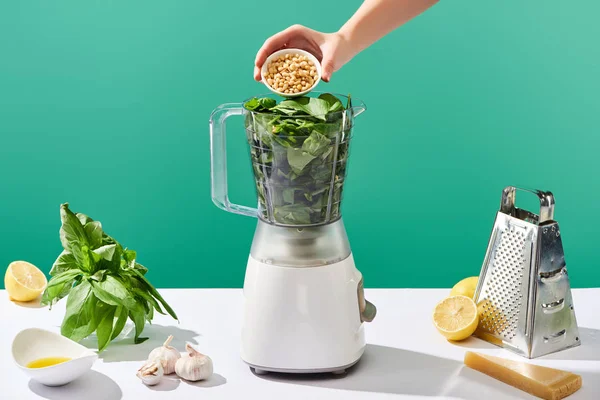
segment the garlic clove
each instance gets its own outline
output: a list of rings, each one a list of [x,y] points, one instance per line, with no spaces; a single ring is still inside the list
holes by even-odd
[[[213,374],[213,363],[210,357],[201,353],[196,350],[188,343],[186,347],[188,354],[183,356],[176,361],[175,371],[180,378],[190,381],[197,381],[207,379]]]
[[[173,337],[171,334],[166,340],[163,345],[152,350],[149,355],[148,360],[154,360],[158,358],[160,359],[162,364],[165,376],[171,374],[175,372],[175,365],[177,361],[181,356],[180,352],[175,349],[176,348],[170,346],[170,342],[172,341]]]
[[[158,384],[163,376],[163,369],[161,361],[157,359],[158,360],[148,361],[140,368],[136,374],[137,377],[141,379],[144,384],[148,386],[152,386]]]

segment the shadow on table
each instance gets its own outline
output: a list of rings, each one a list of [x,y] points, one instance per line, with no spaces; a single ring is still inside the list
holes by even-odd
[[[473,336],[461,341],[451,341],[452,345],[475,351],[479,349],[494,349],[498,347],[487,342],[483,340]]]
[[[592,328],[579,327],[579,335],[581,343],[579,346],[568,349],[541,357],[541,359],[568,360],[581,360],[600,361],[600,330]]]
[[[25,308],[44,308],[48,306],[46,305],[42,305],[41,302],[41,295],[35,299],[30,301],[25,302],[14,300],[10,300],[16,305]]]
[[[51,400],[118,400],[122,399],[122,392],[118,384],[109,377],[96,371],[91,370],[80,378],[66,385],[57,387],[49,387],[32,380],[29,381],[29,389],[34,393],[43,398]]]
[[[209,388],[223,385],[227,383],[227,379],[220,374],[214,373],[209,379],[200,381],[194,382],[187,381],[182,379],[181,381],[186,384],[197,387],[205,388]]]
[[[142,361],[146,360],[149,354],[153,349],[162,345],[169,335],[173,335],[174,337],[170,345],[178,349],[184,349],[187,342],[193,345],[198,344],[195,338],[201,335],[192,330],[182,329],[175,325],[166,326],[155,324],[147,324],[141,336],[150,338],[141,344],[133,345],[133,331],[128,333],[124,338],[115,340],[107,346],[105,350],[98,355],[105,363],[127,361]],[[94,334],[81,341],[81,344],[92,349],[97,349],[97,338]],[[132,329],[131,325],[125,329]]]
[[[586,361],[584,360],[600,361],[600,330],[592,328],[579,327],[579,336],[581,343],[579,346],[563,350],[559,352],[539,357],[539,359],[558,360],[569,360]],[[454,345],[477,351],[477,349],[493,349],[498,347],[476,337],[471,337],[466,340],[459,342],[453,342]]]
[[[156,391],[172,391],[178,388],[180,384],[180,379],[175,376],[168,375],[164,376],[158,384],[154,386],[147,386],[149,390]]]
[[[155,391],[172,391],[178,388],[182,382],[183,383],[192,386],[204,388],[209,388],[223,385],[227,382],[226,378],[219,374],[214,373],[209,379],[196,382],[191,382],[180,378],[175,375],[164,376],[160,383],[154,386],[148,386],[149,389]]]
[[[341,377],[335,377],[331,374],[316,374],[298,375],[271,373],[256,376],[260,378],[285,383],[343,390],[395,394],[451,397],[468,400],[481,400],[483,392],[489,398],[532,399],[530,395],[476,371],[465,367],[462,362],[406,350],[378,345],[367,345],[365,353],[359,363],[348,370],[347,374]],[[595,378],[582,374],[584,382]],[[594,393],[595,388],[589,388],[588,393]]]

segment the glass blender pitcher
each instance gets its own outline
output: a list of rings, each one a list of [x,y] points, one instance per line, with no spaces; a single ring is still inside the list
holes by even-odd
[[[270,371],[285,372],[341,372],[359,360],[365,347],[363,322],[370,322],[376,314],[376,308],[364,299],[362,275],[355,267],[340,210],[354,120],[367,108],[362,101],[344,96],[312,92],[311,97],[328,100],[331,105],[336,97],[342,102],[329,109],[320,100],[312,104],[306,99],[288,107],[273,108],[276,97],[253,98],[243,103],[221,105],[213,111],[210,121],[212,198],[217,207],[230,212],[259,218],[248,261],[244,285],[244,317],[242,329],[242,358],[258,373]],[[234,204],[229,201],[227,186],[226,137],[225,120],[234,115],[243,117],[250,152],[258,203],[256,208]]]

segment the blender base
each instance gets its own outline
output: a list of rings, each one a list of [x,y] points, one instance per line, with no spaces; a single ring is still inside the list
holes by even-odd
[[[355,266],[351,253],[346,259],[332,264],[315,267],[285,267],[263,263],[249,256],[244,285],[244,315],[242,327],[241,357],[258,374],[265,371],[295,373],[342,372],[359,361],[365,349],[364,325],[361,317],[359,303],[362,276]]]
[[[346,373],[346,370],[357,364],[359,362],[360,358],[352,363],[343,367],[310,370],[306,369],[289,369],[267,368],[259,366],[248,364],[251,370],[257,375],[265,375],[269,373],[278,373],[301,374],[314,374],[331,373],[335,375],[342,375]]]

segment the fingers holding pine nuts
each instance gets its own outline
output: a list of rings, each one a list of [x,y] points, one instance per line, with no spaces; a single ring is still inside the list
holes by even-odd
[[[316,65],[307,56],[299,54],[289,54],[289,53],[275,58],[268,63],[264,77],[267,85],[279,92],[287,94],[293,94],[306,91],[313,87],[317,81],[318,75]]]

